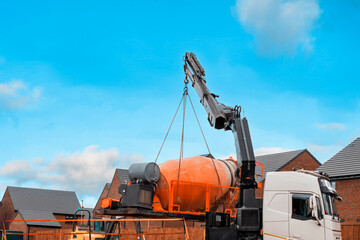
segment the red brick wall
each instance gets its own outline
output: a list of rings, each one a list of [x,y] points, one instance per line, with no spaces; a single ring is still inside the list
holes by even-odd
[[[118,200],[121,200],[119,199],[123,196],[119,193],[119,188],[121,184],[116,170],[115,173],[111,183],[109,191],[107,192],[107,196],[104,197],[106,197]],[[94,215],[95,217],[99,217],[101,215],[96,214],[96,209],[100,209],[101,198],[102,200],[103,196],[102,196],[104,192],[103,192],[100,197],[99,200],[98,204],[97,204],[95,209],[94,211]],[[107,216],[102,216],[105,217]],[[97,208],[98,207],[100,208]]]
[[[0,208],[0,217],[1,221],[0,226],[1,224],[0,229],[3,229],[3,220],[11,220],[14,218],[15,214],[15,212],[13,206],[8,189],[5,192],[5,193],[2,200],[2,205]],[[5,223],[6,228],[8,228],[9,227],[9,223]]]
[[[108,193],[108,197],[111,198],[118,200],[120,199],[122,195],[119,193],[120,181],[118,177],[117,171],[116,170]]]
[[[294,168],[300,169],[311,170],[315,170],[321,165],[306,151],[300,154],[300,155],[290,162],[281,168],[279,171],[293,171]],[[261,198],[263,197],[263,190],[265,185],[264,181],[261,189],[256,189],[255,192],[256,197]]]
[[[302,153],[292,161],[279,170],[282,171],[293,171],[293,167],[294,168],[309,170],[315,170],[321,165],[306,151],[305,151]]]
[[[63,221],[58,222],[60,223],[62,229],[72,229],[72,225],[71,224],[67,224]],[[65,220],[66,216],[67,215],[54,214],[55,218],[58,220]],[[83,214],[83,218],[87,219],[88,218],[88,214],[86,213],[85,212],[85,217]],[[79,218],[80,220],[80,216],[78,216]]]
[[[347,223],[356,222],[358,218],[359,220],[360,218],[360,179],[358,178],[359,179],[340,180],[336,181],[336,189],[340,197],[344,200],[340,204],[338,201],[338,209],[340,216],[341,219],[345,219],[345,223]]]
[[[109,190],[109,188],[107,184],[106,184],[101,194],[95,207],[93,211],[93,216],[96,218],[101,216],[95,212],[97,211],[95,210],[99,210],[101,207],[101,199],[107,197]]]
[[[12,231],[20,231],[24,233],[27,233],[28,231],[28,227],[25,222],[11,222],[8,229]],[[16,214],[15,218],[13,219],[16,220],[23,220],[23,219],[20,214]],[[24,236],[23,240],[27,240],[28,239],[27,236]]]
[[[25,222],[11,222],[8,229],[14,231],[20,231],[24,233],[30,233],[46,231],[51,231],[55,229],[60,229],[60,228],[46,227],[31,226],[27,226]],[[61,229],[66,230],[70,230],[72,229],[72,225],[68,224],[65,224],[65,222],[60,221],[61,228]],[[54,214],[54,215],[58,220],[65,220],[65,215]],[[22,219],[21,214],[17,213],[15,216],[14,220],[23,220],[23,217]],[[24,240],[31,240],[36,237],[34,237],[30,236],[29,238],[26,236],[24,236]]]

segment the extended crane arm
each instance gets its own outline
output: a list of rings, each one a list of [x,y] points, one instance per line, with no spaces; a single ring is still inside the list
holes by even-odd
[[[243,189],[256,188],[255,173],[255,159],[250,134],[248,124],[246,118],[241,118],[240,113],[240,107],[229,107],[221,103],[216,100],[216,95],[210,92],[206,84],[205,76],[205,72],[194,53],[186,52],[184,60],[184,73],[190,78],[192,85],[195,89],[201,100],[201,102],[205,109],[208,115],[208,120],[211,126],[217,129],[232,130],[235,138],[235,145],[239,169],[241,167],[241,177],[240,184]]]
[[[184,71],[187,77],[191,80],[192,84],[200,98],[203,105],[207,113],[210,125],[217,129],[231,130],[234,135],[238,166],[241,170],[240,181],[240,195],[238,201],[237,208],[236,227],[233,228],[228,225],[218,229],[216,221],[217,217],[216,212],[208,212],[206,218],[206,239],[232,239],[252,240],[256,239],[260,236],[261,222],[261,200],[255,197],[255,189],[257,186],[255,179],[255,160],[248,123],[246,118],[241,118],[240,111],[240,107],[236,106],[233,108],[220,103],[216,99],[216,95],[210,92],[206,84],[205,76],[205,72],[195,55],[190,52],[186,52],[184,59]],[[237,232],[231,238],[227,238],[222,229],[226,229],[229,231]]]

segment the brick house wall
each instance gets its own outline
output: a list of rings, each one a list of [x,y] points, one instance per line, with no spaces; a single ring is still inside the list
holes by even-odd
[[[28,233],[29,232],[29,228],[25,222],[10,222],[9,225],[8,229],[12,231],[20,231],[24,233]],[[17,214],[14,219],[15,220],[23,220],[23,219],[20,214]],[[23,236],[23,240],[28,240],[28,236]]]
[[[62,229],[72,229],[72,225],[71,224],[67,224],[65,223],[67,222],[63,221],[58,222],[60,223]],[[67,215],[59,214],[54,214],[55,218],[58,220],[65,220],[65,219]],[[88,215],[86,212],[84,216],[83,214],[83,219],[88,219]],[[79,217],[78,215],[78,219],[81,219],[80,215]],[[76,226],[76,223],[75,224]]]
[[[119,188],[121,184],[119,178],[118,173],[116,170],[115,173],[111,182],[109,190],[106,193],[105,188],[100,196],[96,206],[95,207],[93,213],[94,213],[94,217],[101,217],[98,213],[97,215],[97,210],[101,209],[101,199],[105,197],[111,198],[114,199],[119,200],[122,196],[119,192]],[[109,216],[102,216],[105,217],[111,217]]]
[[[119,188],[121,184],[118,176],[118,172],[116,170],[114,176],[115,177],[113,177],[110,188],[108,193],[108,197],[111,198],[118,200],[123,196],[119,193]]]
[[[320,165],[320,163],[310,154],[306,151],[304,151],[298,156],[278,170],[276,171],[293,171],[294,168],[301,169],[309,170],[313,171],[317,169]],[[255,190],[255,194],[257,198],[262,198],[265,184],[265,180],[262,183],[262,188],[258,189]]]
[[[338,202],[337,207],[338,207],[338,211],[340,215],[340,218],[345,220],[345,223],[353,223],[358,221],[358,218],[360,222],[360,200],[359,202],[360,196],[360,178],[355,179],[341,180],[336,180],[336,189],[339,195],[343,200],[343,202]]]
[[[320,166],[319,162],[316,161],[313,156],[312,156],[306,151],[305,151],[297,157],[279,170],[280,171],[293,171],[293,168],[303,169],[308,170],[314,171],[315,170]]]
[[[2,205],[0,208],[0,214],[1,224],[0,229],[4,230],[3,229],[4,223],[6,228],[10,227],[8,222],[4,222],[4,220],[12,220],[14,217],[16,213],[13,206],[10,196],[9,192],[7,189],[2,200]]]
[[[14,209],[14,205],[10,196],[10,192],[7,188],[2,199],[2,204],[0,208],[0,229],[4,231],[3,227],[5,224],[5,229],[8,230],[21,231],[25,233],[39,231],[45,231],[55,229],[66,229],[71,230],[73,226],[69,224],[65,224],[65,222],[59,222],[61,226],[61,228],[56,228],[48,226],[40,227],[33,226],[29,226],[24,222],[6,222],[3,220],[23,220],[22,216],[18,211]],[[53,213],[53,214],[57,220],[65,220],[66,216],[72,214],[57,214]],[[25,240],[31,240],[26,238],[23,239]]]
[[[48,231],[54,229],[59,229],[61,228],[42,226],[29,226],[24,222],[11,222],[9,225],[9,230],[14,231],[20,231],[24,233],[30,233],[43,232]],[[64,222],[59,221],[62,230],[67,230],[71,231],[72,229],[72,225],[68,224],[64,224],[66,223]],[[65,215],[54,214],[57,220],[65,220]],[[34,236],[28,236],[24,235],[23,240],[31,240],[35,238]],[[21,214],[17,214],[14,218],[14,220],[23,220]]]
[[[15,231],[20,231],[24,233],[31,233],[48,231],[54,229],[59,229],[72,231],[72,225],[70,224],[66,224],[65,222],[61,221],[59,222],[61,226],[61,228],[56,227],[42,226],[28,226],[25,222],[21,222],[13,221],[15,222],[10,222],[9,225],[8,230]],[[66,215],[57,214],[53,214],[57,220],[65,220]],[[14,220],[24,220],[21,215],[22,214],[16,214],[14,218]],[[23,240],[30,240],[35,237],[31,236],[25,236],[25,234]]]
[[[101,216],[95,212],[97,211],[95,210],[99,210],[101,207],[101,199],[102,199],[108,196],[109,188],[107,184],[105,184],[105,186],[94,208],[93,214],[94,218],[98,218]]]

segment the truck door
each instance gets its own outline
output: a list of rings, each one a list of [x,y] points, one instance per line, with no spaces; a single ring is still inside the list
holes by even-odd
[[[289,216],[290,238],[296,239],[309,240],[317,239],[318,240],[325,240],[324,222],[321,205],[317,205],[317,212],[318,220],[312,216],[312,208],[311,198],[314,194],[304,193],[291,193],[289,206],[291,206],[291,213]],[[319,198],[316,196],[317,200]]]

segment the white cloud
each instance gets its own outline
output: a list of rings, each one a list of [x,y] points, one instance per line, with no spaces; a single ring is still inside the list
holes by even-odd
[[[257,156],[270,154],[281,153],[281,152],[294,151],[291,149],[286,149],[279,147],[268,147],[270,148],[265,147],[261,147],[259,148],[258,148],[254,150],[254,154]]]
[[[27,106],[31,103],[39,99],[41,95],[41,89],[37,87],[33,88],[30,88],[25,85],[22,81],[19,80],[15,80],[7,83],[0,83],[0,108],[11,109],[21,109]]]
[[[240,22],[246,31],[253,35],[255,43],[260,54],[265,56],[294,55],[300,49],[307,53],[312,51],[314,38],[311,34],[315,24],[321,13],[317,0],[237,0],[235,8],[238,18]]]
[[[346,130],[346,126],[344,124],[338,123],[327,123],[325,124],[315,124],[315,127],[319,129],[326,130]]]
[[[0,83],[0,95],[5,95],[12,96],[16,94],[16,92],[22,89],[26,88],[22,82],[23,81],[16,80],[8,83],[3,83],[5,84]]]
[[[278,153],[290,151],[294,151],[291,149],[287,149],[279,147],[268,147],[270,148],[265,147],[261,147],[254,150],[255,157],[256,156],[271,154]],[[236,153],[231,153],[226,156],[222,156],[218,158],[220,159],[226,159],[230,158],[237,159]]]
[[[318,145],[316,144],[309,144],[308,148],[310,152],[312,152],[325,153],[329,151],[333,146]]]
[[[237,158],[236,153],[231,153],[229,154],[224,156],[216,157],[219,159],[227,159],[232,158],[236,160]]]
[[[313,144],[309,144],[307,148],[314,156],[316,156],[319,161],[323,163],[324,162],[329,159],[337,153],[344,147],[343,145],[339,143],[334,143],[336,144],[328,145],[323,145]]]
[[[144,161],[143,155],[122,155],[115,149],[101,150],[98,146],[92,145],[87,147],[82,151],[67,155],[62,154],[55,157],[50,163],[46,163],[43,158],[37,158],[30,161],[21,160],[8,162],[0,168],[0,175],[7,178],[9,181],[22,186],[38,186],[46,188],[57,189],[72,190],[79,194],[81,198],[92,199],[97,198],[105,183],[110,182],[114,174],[116,168],[136,162]]]
[[[16,184],[20,184],[24,182],[33,181],[31,180],[37,179],[37,174],[35,170],[30,163],[24,160],[20,160],[18,161],[14,161],[8,162],[3,166],[1,167],[0,171],[0,175],[4,177],[11,178],[15,181]]]
[[[142,155],[137,154],[133,155],[126,155],[128,154],[124,155],[124,157],[123,157],[126,162],[130,164],[137,163],[141,163],[145,161],[144,156]]]
[[[99,150],[99,146],[88,146],[83,152],[71,154],[70,156],[62,155],[57,156],[46,168],[47,174],[41,177],[43,181],[49,180],[52,182],[56,182],[67,189],[74,189],[81,194],[96,194],[99,188],[103,187],[104,183],[108,182],[112,177],[116,168],[120,163],[120,153],[115,149],[103,150],[105,151]]]

